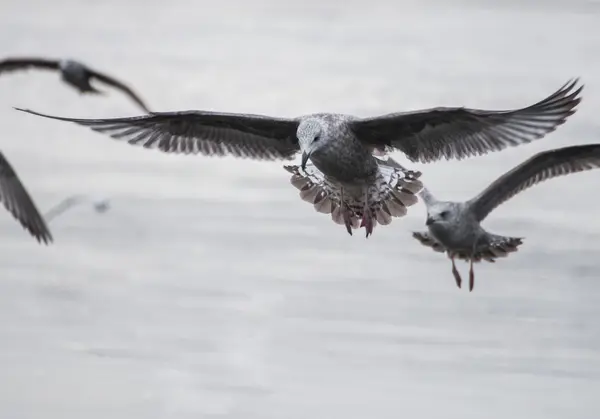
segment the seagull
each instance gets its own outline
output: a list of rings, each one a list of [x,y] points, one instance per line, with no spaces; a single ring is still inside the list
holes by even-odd
[[[517,251],[523,240],[521,237],[510,237],[493,234],[485,230],[480,224],[494,209],[519,193],[537,184],[553,178],[579,172],[600,168],[600,144],[572,146],[540,152],[501,176],[492,183],[482,192],[471,200],[464,202],[438,201],[427,188],[423,188],[419,194],[427,208],[426,224],[429,232],[413,232],[413,237],[426,246],[430,247],[437,252],[446,253],[452,262],[452,272],[458,287],[461,288],[461,277],[456,268],[454,258],[470,261],[469,282],[469,290],[473,291],[474,283],[473,263],[483,260],[494,263],[496,258],[505,257],[510,253]]]
[[[8,58],[0,61],[0,73],[34,68],[60,71],[62,80],[77,89],[82,94],[105,94],[89,83],[92,78],[93,78],[120,90],[129,96],[148,114],[150,111],[144,102],[127,86],[121,82],[107,75],[103,74],[91,69],[78,61],[68,59],[58,60],[39,58]]]
[[[110,203],[108,199],[105,199],[96,201],[92,200],[88,197],[83,195],[75,195],[66,198],[47,211],[44,217],[48,222],[55,218],[74,206],[86,202],[91,202],[93,207],[96,212],[101,214],[107,212],[110,208]]]
[[[40,214],[31,198],[14,170],[2,152],[0,152],[0,200],[4,206],[13,216],[39,243],[50,244],[53,240],[52,236],[43,218]]]
[[[43,117],[71,122],[88,127],[116,139],[147,148],[155,148],[168,153],[200,154],[212,156],[232,155],[237,157],[261,160],[290,160],[302,152],[300,169],[305,170],[309,161],[339,190],[339,209],[335,208],[350,236],[356,219],[361,219],[359,227],[365,227],[367,238],[372,233],[381,199],[372,200],[373,196],[385,196],[389,191],[389,184],[382,173],[376,157],[396,149],[401,151],[413,162],[427,163],[443,159],[461,159],[528,143],[541,138],[553,131],[575,112],[583,86],[576,88],[578,79],[574,79],[540,102],[521,109],[498,111],[443,107],[364,118],[341,114],[319,113],[292,118],[282,118],[260,115],[201,111],[155,112],[143,116],[102,119],[82,119],[53,116],[21,108],[14,109]],[[408,173],[400,169],[399,173],[411,183],[417,173]],[[411,204],[400,199],[403,206]]]

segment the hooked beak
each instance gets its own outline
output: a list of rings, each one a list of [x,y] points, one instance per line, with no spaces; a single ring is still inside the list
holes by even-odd
[[[428,217],[426,220],[426,226],[430,226],[431,224],[435,223],[435,219],[431,217]]]
[[[301,167],[304,172],[305,170],[305,168],[308,160],[311,154],[311,152],[306,152],[305,150],[302,154]]]

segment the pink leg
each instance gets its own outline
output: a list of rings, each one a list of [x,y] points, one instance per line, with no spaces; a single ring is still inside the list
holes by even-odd
[[[454,257],[451,257],[452,265],[452,273],[455,279],[458,288],[461,288],[461,285],[462,279],[455,265],[455,262]]]
[[[352,212],[349,207],[345,204],[342,204],[342,210],[344,222],[348,233],[353,236],[351,225],[352,225],[351,220],[351,216]]]
[[[367,238],[372,234],[373,230],[373,216],[371,211],[369,208],[365,207],[363,210],[363,214],[361,223],[360,227],[365,227],[366,232],[366,236]]]
[[[474,286],[474,276],[473,265],[473,261],[472,257],[470,261],[469,280],[469,290],[470,292],[473,290]]]
[[[351,236],[353,235],[352,230],[352,225],[351,221],[352,211],[349,207],[344,198],[343,188],[341,188],[340,198],[341,200],[341,209],[343,218],[347,231]]]
[[[474,241],[473,248],[470,260],[469,281],[469,290],[471,293],[474,287],[474,279],[473,262],[473,258],[475,254],[480,237],[476,237],[478,238]]]
[[[360,227],[365,227],[366,233],[367,238],[372,234],[374,226],[373,219],[373,213],[370,208],[369,201],[369,188],[367,187],[364,198],[364,205],[361,223]]]

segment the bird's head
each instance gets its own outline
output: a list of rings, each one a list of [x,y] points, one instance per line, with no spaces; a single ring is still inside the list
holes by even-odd
[[[427,215],[426,224],[429,229],[442,229],[453,228],[460,220],[462,212],[462,208],[460,204],[452,202],[437,202],[428,208]]]
[[[312,154],[318,151],[322,144],[321,140],[323,135],[323,128],[320,122],[315,119],[304,119],[299,125],[297,131],[297,136],[302,154],[302,161],[301,166],[304,171],[307,162]]]

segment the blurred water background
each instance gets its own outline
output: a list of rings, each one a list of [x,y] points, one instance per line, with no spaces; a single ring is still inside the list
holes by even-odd
[[[599,171],[547,181],[501,206],[484,225],[497,233],[527,237],[521,251],[498,263],[478,266],[475,292],[456,289],[448,260],[413,241],[409,232],[424,227],[425,210],[421,204],[365,241],[363,229],[352,237],[299,198],[281,164],[165,154],[119,143],[85,128],[17,113],[12,105],[71,117],[114,117],[140,114],[134,103],[115,90],[105,97],[83,97],[59,81],[57,73],[34,71],[0,76],[0,146],[42,211],[74,192],[111,198],[111,210],[101,217],[84,205],[51,222],[55,245],[39,247],[5,211],[0,216],[0,417],[8,419],[193,418],[292,419],[436,418],[451,419],[570,419],[598,417],[600,405],[600,224]],[[354,1],[197,0],[161,2],[137,0],[4,0],[0,17],[0,51],[3,56],[71,57],[126,81],[157,111],[196,109],[292,116],[320,111],[341,112],[364,116],[436,106],[463,106],[494,109],[521,107],[540,100],[576,75],[586,84],[578,113],[554,133],[533,144],[469,160],[410,166],[424,171],[423,179],[440,198],[469,199],[507,169],[539,151],[571,144],[600,142],[600,1],[523,1]]]

